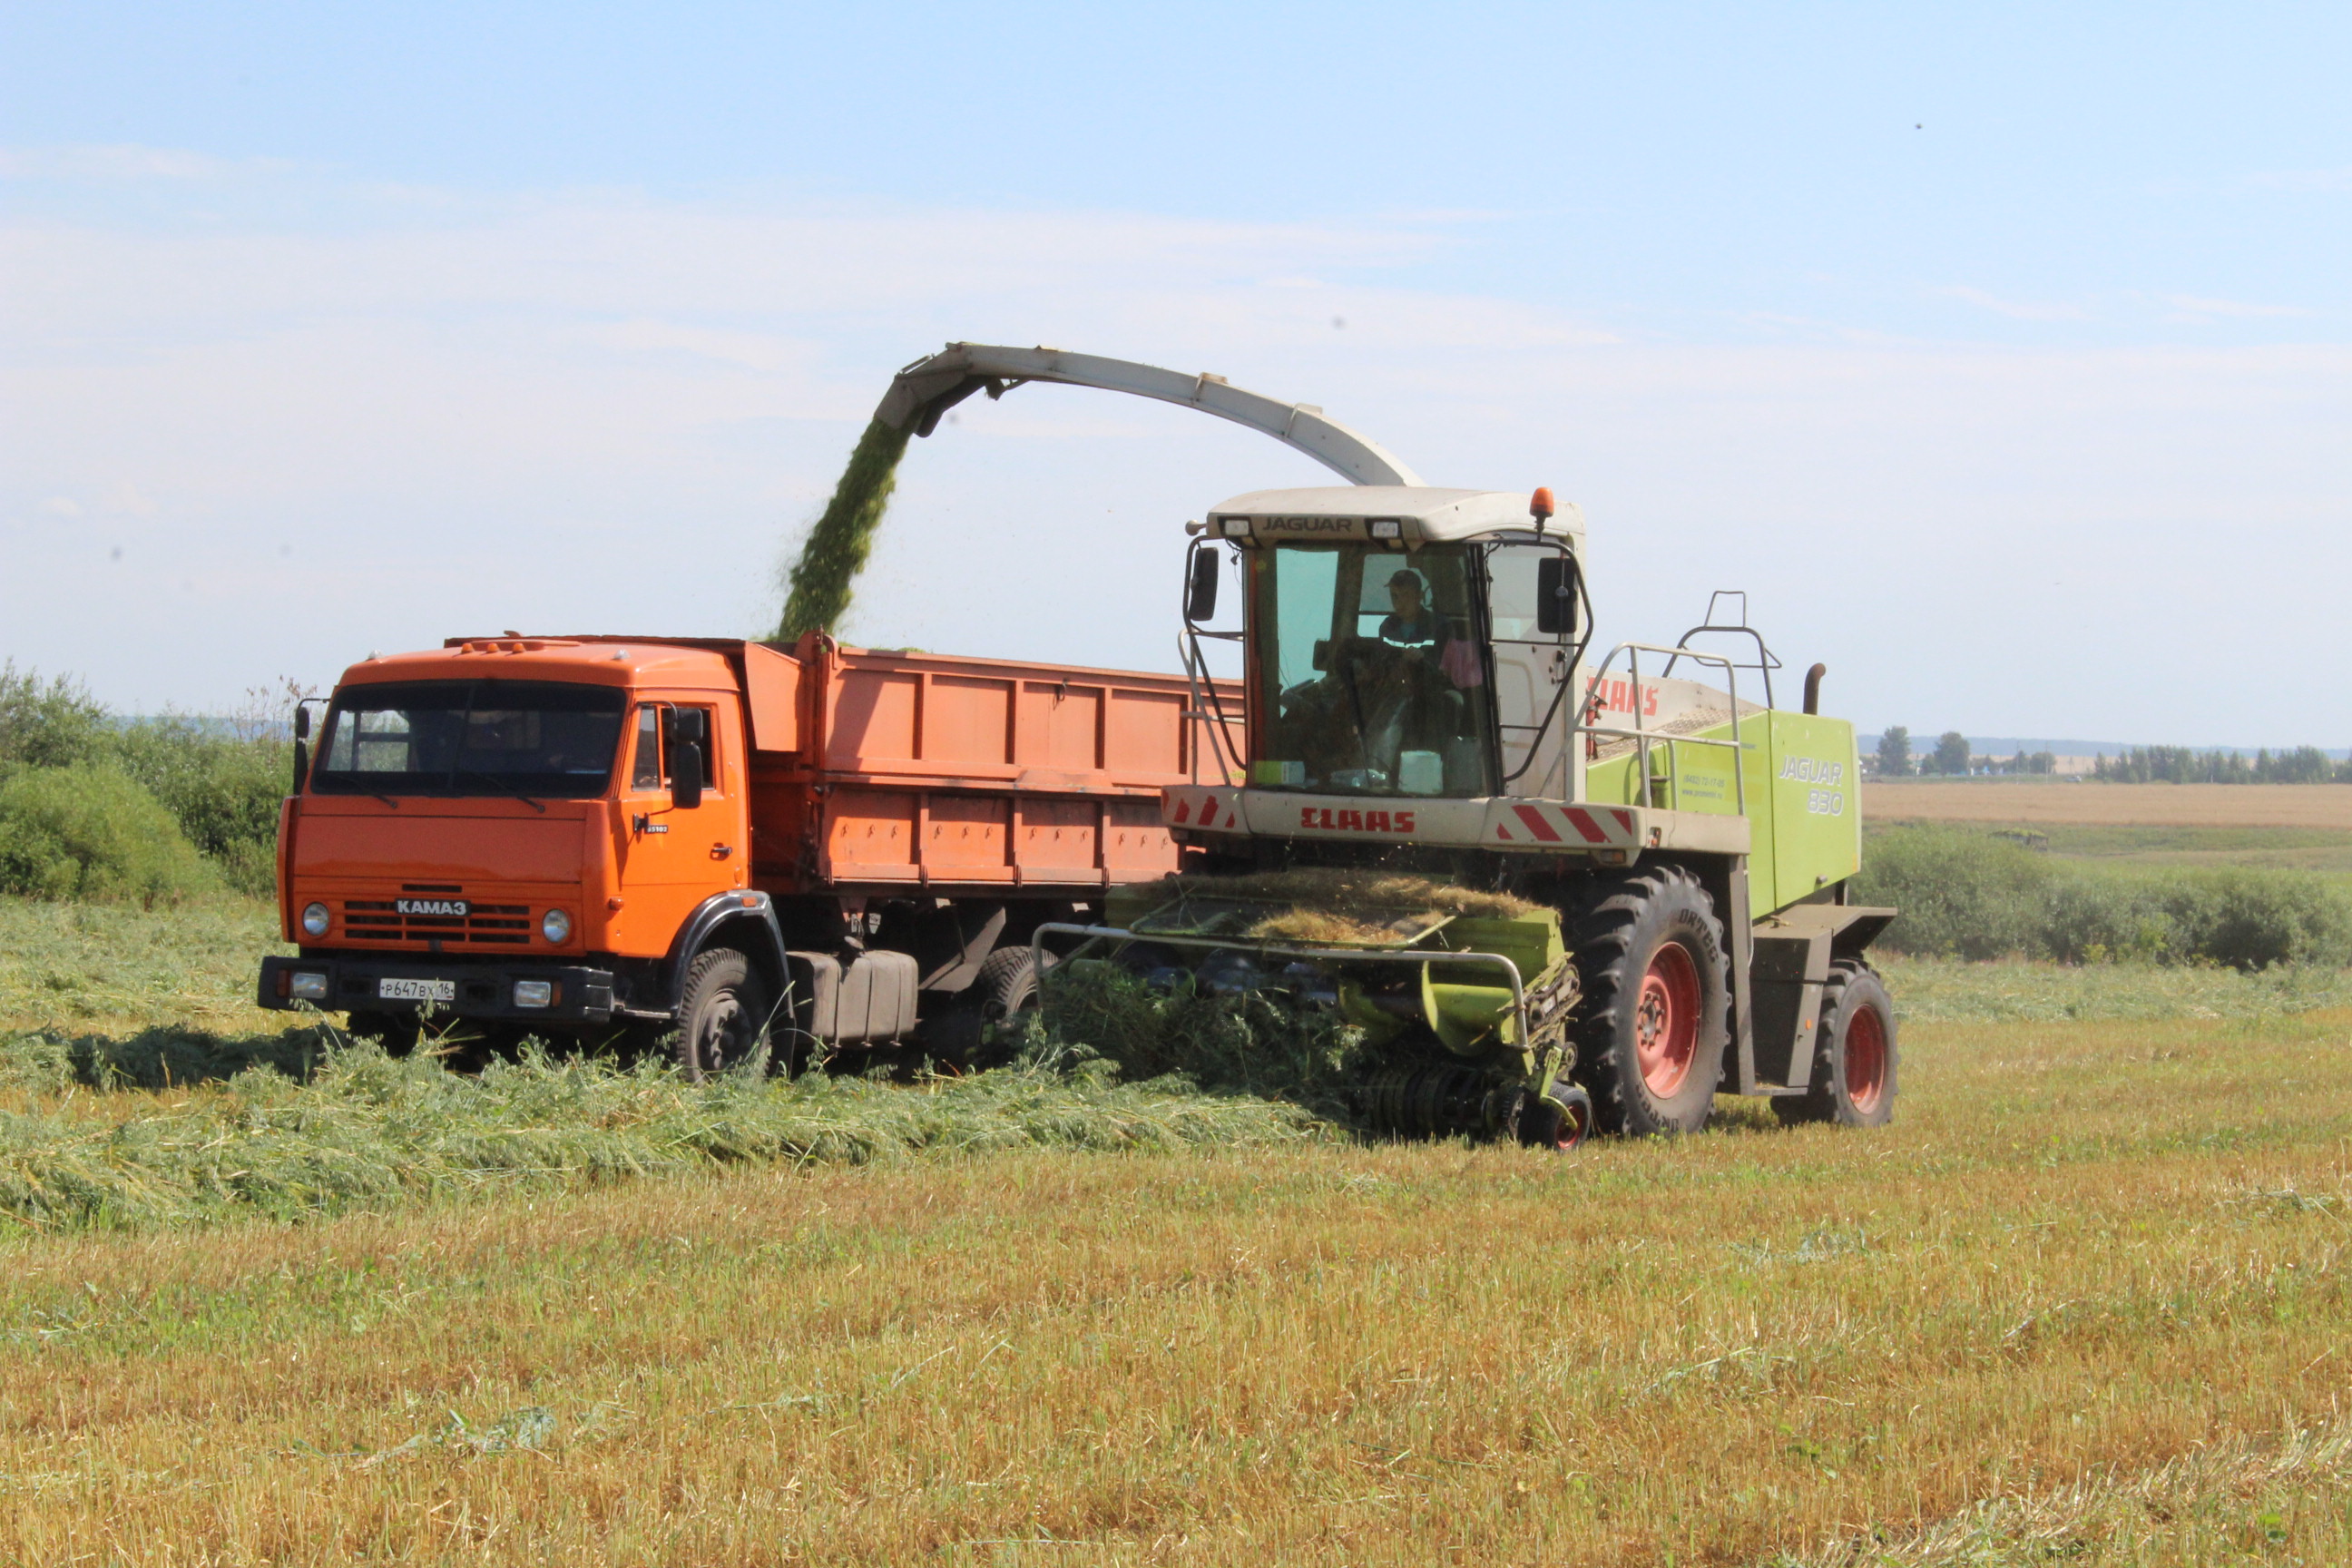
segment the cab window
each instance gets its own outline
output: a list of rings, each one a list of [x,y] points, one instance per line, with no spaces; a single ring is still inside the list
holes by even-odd
[[[661,710],[659,705],[644,705],[637,708],[635,730],[635,757],[630,784],[632,790],[655,791],[665,787],[665,774],[660,756]]]
[[[671,761],[681,743],[691,742],[700,745],[704,790],[717,791],[719,773],[717,755],[715,711],[710,708],[657,703],[639,706],[633,727],[634,747],[630,788],[634,791],[656,791],[668,789],[673,771]]]

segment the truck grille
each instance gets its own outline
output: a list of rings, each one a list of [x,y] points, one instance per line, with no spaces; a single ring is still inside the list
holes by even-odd
[[[353,941],[438,941],[446,943],[488,945],[528,945],[530,936],[530,906],[516,904],[472,904],[465,916],[402,914],[394,900],[349,900],[343,905],[345,934]]]

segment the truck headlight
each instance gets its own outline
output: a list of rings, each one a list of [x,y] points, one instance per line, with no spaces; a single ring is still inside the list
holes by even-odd
[[[513,1005],[520,1008],[543,1008],[549,1006],[552,999],[553,986],[550,981],[516,981],[513,989]]]
[[[329,982],[326,973],[307,972],[296,972],[290,977],[289,994],[294,999],[316,1002],[324,1002],[329,996]]]
[[[568,939],[572,929],[572,922],[568,914],[562,910],[550,910],[544,914],[541,924],[542,933],[550,944],[561,944]]]
[[[322,937],[329,933],[331,926],[331,915],[327,906],[320,902],[311,902],[304,908],[300,916],[300,926],[305,933],[313,937]]]

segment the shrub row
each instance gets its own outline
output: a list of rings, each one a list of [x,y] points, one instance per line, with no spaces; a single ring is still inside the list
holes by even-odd
[[[1913,954],[1974,959],[2026,956],[2075,963],[2119,959],[2261,969],[2282,963],[2341,964],[2352,962],[2352,903],[2327,880],[2310,872],[2246,868],[2120,872],[2053,862],[2015,844],[1956,828],[1923,826],[1896,829],[1871,840],[1855,889],[1856,901],[1895,906],[1904,911],[1883,940],[1887,947]]]
[[[271,889],[277,816],[291,769],[291,746],[257,700],[242,720],[220,724],[178,717],[120,721],[68,678],[42,679],[0,663],[0,891],[41,898],[173,901],[224,885],[251,894]]]

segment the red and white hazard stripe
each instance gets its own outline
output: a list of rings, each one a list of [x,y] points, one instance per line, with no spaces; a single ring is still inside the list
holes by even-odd
[[[1585,806],[1520,801],[1496,803],[1489,816],[1494,842],[1528,847],[1572,848],[1624,848],[1638,846],[1637,816],[1631,809],[1614,806]]]
[[[1189,827],[1196,830],[1238,832],[1244,829],[1237,790],[1194,786],[1174,786],[1162,791],[1162,823],[1171,827]]]

